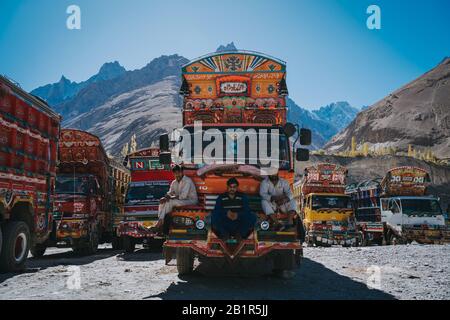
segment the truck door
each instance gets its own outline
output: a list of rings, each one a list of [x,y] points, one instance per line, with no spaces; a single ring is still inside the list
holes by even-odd
[[[392,215],[390,221],[388,222],[396,231],[401,232],[402,221],[403,216],[402,213],[399,199],[393,199],[391,198],[389,202],[389,209],[392,213]]]

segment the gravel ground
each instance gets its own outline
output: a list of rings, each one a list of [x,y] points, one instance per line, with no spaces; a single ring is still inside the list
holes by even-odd
[[[18,274],[0,274],[0,299],[225,299],[229,300],[254,299],[450,299],[450,245],[405,245],[398,246],[351,248],[334,247],[330,248],[305,248],[305,256],[300,267],[293,278],[287,280],[252,270],[252,274],[236,276],[229,268],[221,268],[219,272],[207,263],[196,264],[197,268],[192,275],[179,278],[176,271],[175,260],[166,267],[161,253],[142,249],[132,254],[124,254],[119,251],[114,251],[107,246],[102,246],[97,255],[86,257],[76,257],[70,249],[49,249],[42,259],[28,259],[26,271]]]

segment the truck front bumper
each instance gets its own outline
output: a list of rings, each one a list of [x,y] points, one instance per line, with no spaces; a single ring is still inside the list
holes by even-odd
[[[156,234],[150,229],[155,226],[158,220],[151,220],[149,221],[139,221],[121,222],[117,230],[117,234],[119,237],[124,236],[128,236],[134,238],[140,239],[147,238],[157,238]]]
[[[299,240],[296,239],[296,232],[278,232],[264,231],[254,232],[246,239],[238,243],[234,240],[229,240],[225,241],[217,237],[213,232],[209,232],[205,230],[198,230],[191,234],[188,230],[171,230],[169,237],[164,244],[165,247],[170,247],[175,248],[179,247],[190,248],[198,254],[202,256],[219,258],[226,257],[233,259],[237,257],[246,258],[259,258],[275,250],[300,250],[302,246]]]
[[[425,227],[419,226],[402,226],[402,234],[404,238],[408,241],[416,241],[420,243],[433,244],[439,244],[450,243],[450,231],[448,226],[434,226],[426,226]]]
[[[358,236],[356,232],[350,232],[328,231],[310,230],[307,235],[307,238],[326,245],[355,245],[358,240]]]

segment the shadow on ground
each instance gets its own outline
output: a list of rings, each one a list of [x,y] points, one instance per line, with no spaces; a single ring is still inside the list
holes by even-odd
[[[53,253],[51,251],[46,253],[43,257],[37,258],[29,257],[25,265],[25,269],[19,272],[15,273],[0,273],[0,283],[8,279],[20,274],[29,273],[34,273],[46,269],[50,267],[63,266],[79,266],[89,264],[95,261],[105,259],[118,254],[120,251],[109,249],[99,249],[96,254],[92,255],[83,256],[75,254],[70,248],[68,251]]]
[[[365,284],[339,274],[310,259],[303,258],[301,268],[296,270],[296,276],[291,279],[282,279],[269,275],[253,277],[234,276],[228,272],[226,267],[222,268],[223,272],[219,277],[218,273],[215,277],[206,276],[197,270],[191,275],[183,277],[182,282],[172,283],[165,292],[155,295],[146,297],[145,299],[166,299],[170,300],[197,299],[207,299],[234,300],[249,299],[254,300],[275,299],[286,300],[337,299],[341,300],[376,299],[388,300],[395,299],[392,295],[376,289],[369,289]]]
[[[152,248],[150,249],[146,248],[144,249],[139,249],[132,253],[127,253],[125,252],[121,253],[117,256],[119,260],[128,261],[152,261],[159,260],[163,259],[162,250],[161,248],[157,249]]]

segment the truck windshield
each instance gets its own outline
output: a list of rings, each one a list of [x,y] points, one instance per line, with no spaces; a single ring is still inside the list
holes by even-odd
[[[438,201],[434,199],[402,199],[401,202],[403,214],[410,215],[418,215],[427,214],[442,215],[442,211]]]
[[[334,209],[351,208],[351,203],[349,197],[341,196],[324,196],[316,195],[312,197],[312,209],[315,210],[328,208],[326,209]]]
[[[125,201],[126,203],[142,201],[151,201],[158,200],[164,196],[168,192],[169,188],[168,184],[164,185],[133,185],[128,188],[128,190]]]
[[[201,130],[195,132],[193,127],[187,127],[173,133],[172,139],[176,141],[173,150],[173,155],[175,162],[192,163],[210,163],[221,164],[225,163],[248,164],[254,165],[260,167],[270,166],[274,167],[273,162],[278,161],[277,165],[282,169],[290,169],[290,157],[289,142],[281,127],[266,127],[262,128],[254,127],[245,127],[241,128],[233,127],[217,127],[211,128],[205,127]]]
[[[80,194],[87,195],[90,191],[92,185],[93,185],[89,178],[90,177],[71,177],[57,176],[55,190],[57,194]]]

